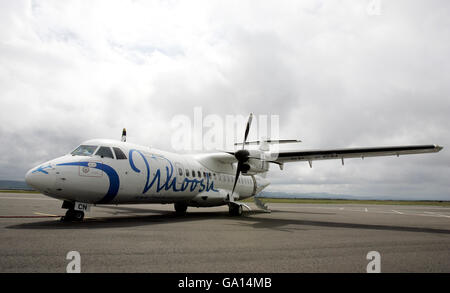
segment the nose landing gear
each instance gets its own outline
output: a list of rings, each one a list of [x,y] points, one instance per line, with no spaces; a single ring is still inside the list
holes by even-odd
[[[76,221],[82,221],[84,217],[84,212],[70,209],[66,212],[65,216],[61,217],[61,221],[65,222]]]
[[[63,208],[67,209],[65,216],[61,217],[61,221],[63,222],[82,221],[83,221],[84,217],[84,213],[83,211],[79,211],[74,209],[75,205],[73,202],[65,201],[64,200],[62,207]]]

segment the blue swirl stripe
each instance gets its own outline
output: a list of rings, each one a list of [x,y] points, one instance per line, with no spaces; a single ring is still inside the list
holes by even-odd
[[[72,162],[70,163],[63,163],[56,165],[59,166],[80,166],[93,168],[98,169],[104,171],[107,175],[109,179],[110,185],[107,193],[106,194],[100,201],[96,202],[96,204],[104,204],[109,202],[113,200],[117,194],[119,189],[120,183],[119,177],[116,171],[111,167],[102,163],[95,162],[96,166],[92,167],[88,166],[88,162]]]
[[[51,165],[50,164],[46,166],[41,166],[36,169],[33,171],[32,172],[32,173],[41,172],[45,174],[48,174],[48,172],[44,170],[47,169],[51,168]]]

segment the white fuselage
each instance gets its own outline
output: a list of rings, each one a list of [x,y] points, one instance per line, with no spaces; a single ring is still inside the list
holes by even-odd
[[[151,148],[113,140],[91,140],[82,143],[96,148],[90,155],[74,155],[70,154],[51,160],[32,169],[25,175],[27,183],[44,194],[59,199],[94,204],[162,203],[171,203],[182,202],[190,206],[215,206],[228,204],[227,198],[231,193],[233,186],[236,169],[232,164],[216,164],[212,166],[200,161],[193,155],[182,155],[163,151]],[[257,175],[239,177],[234,194],[234,199],[244,199],[255,195],[268,185],[268,181]],[[108,148],[114,153],[112,157],[96,155],[100,147]],[[114,152],[114,148],[119,148],[126,157],[120,157]]]

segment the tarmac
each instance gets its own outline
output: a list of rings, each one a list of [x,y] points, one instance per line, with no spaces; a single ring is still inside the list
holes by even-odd
[[[267,214],[250,203],[252,210],[239,217],[228,216],[228,207],[202,208],[188,208],[187,216],[176,216],[172,205],[147,204],[143,205],[93,206],[83,222],[60,222],[58,218],[66,212],[61,207],[62,202],[39,194],[13,193],[0,193],[0,272],[53,272],[64,273],[70,261],[66,257],[70,251],[79,251],[81,272],[117,272],[240,273],[365,273],[372,259],[367,255],[373,250],[380,254],[380,272],[450,272],[450,207],[433,206],[328,204],[268,204],[272,212]]]

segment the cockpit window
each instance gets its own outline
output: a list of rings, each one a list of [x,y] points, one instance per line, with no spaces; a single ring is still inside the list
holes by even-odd
[[[97,148],[97,146],[87,145],[81,145],[71,153],[72,155],[87,156],[91,156]]]
[[[99,149],[96,153],[96,155],[101,157],[104,158],[104,157],[109,158],[114,158],[111,149],[109,147],[105,147],[103,146],[99,148]]]
[[[123,159],[127,159],[126,155],[125,155],[121,149],[117,147],[113,147],[113,149],[117,159],[119,160]]]

